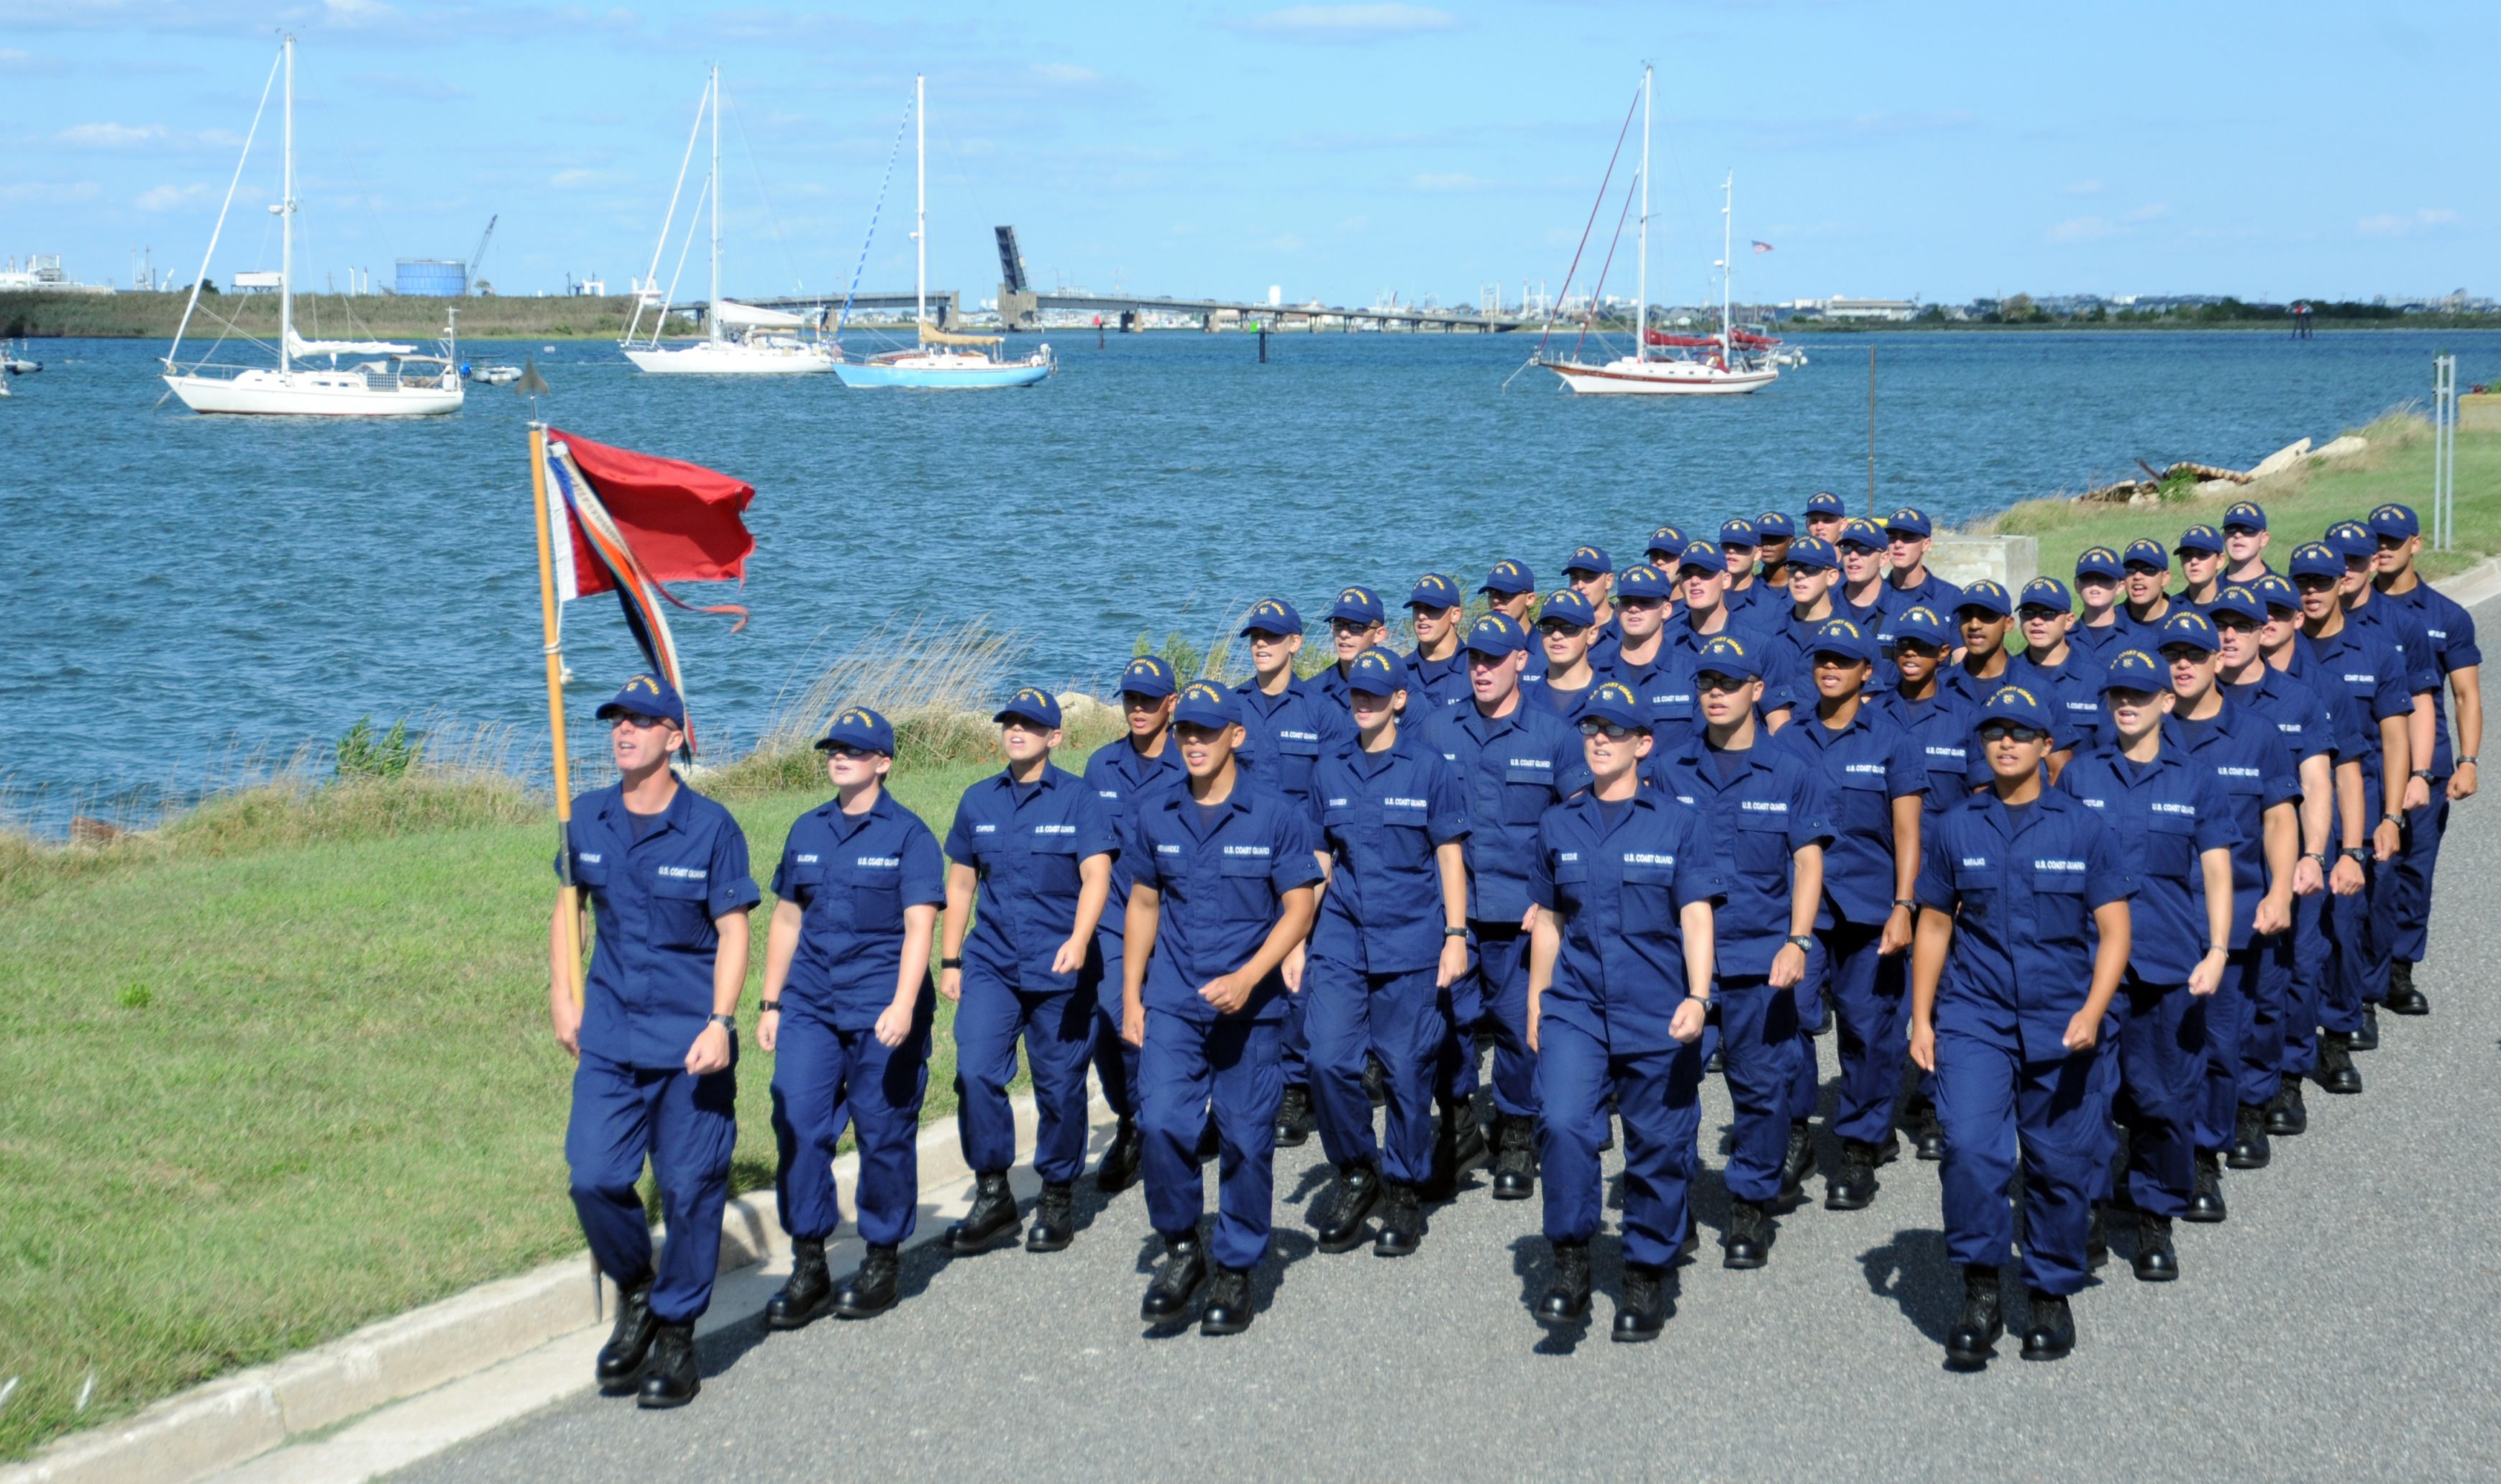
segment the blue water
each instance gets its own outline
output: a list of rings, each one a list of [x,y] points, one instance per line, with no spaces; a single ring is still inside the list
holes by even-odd
[[[1274,336],[1266,366],[1248,336],[1055,336],[1062,371],[1037,389],[966,394],[846,391],[831,377],[732,383],[640,376],[607,344],[567,343],[541,354],[550,421],[587,437],[705,463],[753,482],[756,550],[745,591],[690,585],[684,597],[750,606],[748,631],[686,617],[678,626],[708,753],[752,740],[806,659],[901,614],[953,621],[984,613],[1026,642],[1022,679],[1106,691],[1140,632],[1206,634],[1261,595],[1283,594],[1315,618],[1341,584],[1373,583],[1395,605],[1417,573],[1438,568],[1476,581],[1496,558],[1521,557],[1547,581],[1573,544],[1596,541],[1625,565],[1662,520],[1694,528],[1801,501],[1823,486],[1864,501],[1868,345],[1878,348],[1878,501],[1919,504],[1945,522],[2182,459],[2244,466],[2297,437],[2326,437],[2428,392],[2433,352],[2456,349],[2465,381],[2501,377],[2501,333],[2212,334],[1906,334],[1800,340],[1815,362],[1752,398],[1573,399],[1535,370],[1503,386],[1534,337]],[[522,400],[476,386],[462,414],[406,422],[199,417],[159,399],[154,343],[52,341],[31,347],[48,366],[0,406],[0,509],[14,642],[0,682],[0,776],[16,813],[56,827],[73,808],[130,817],[342,731],[358,717],[438,716],[543,732],[545,711]],[[571,617],[572,703],[587,708],[635,663],[610,599]],[[471,357],[517,359],[525,346],[473,344]]]

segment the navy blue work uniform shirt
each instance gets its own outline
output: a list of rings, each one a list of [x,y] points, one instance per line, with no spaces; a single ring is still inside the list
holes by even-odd
[[[1455,766],[1403,726],[1390,746],[1376,753],[1358,747],[1321,762],[1318,774],[1325,848],[1334,860],[1312,940],[1312,953],[1359,972],[1382,974],[1430,968],[1439,962],[1446,927],[1436,848],[1469,834],[1464,791]]]
[[[1680,911],[1692,902],[1717,900],[1725,893],[1698,812],[1646,782],[1631,799],[1611,808],[1584,792],[1548,811],[1537,828],[1527,889],[1531,902],[1557,914],[1561,940],[1550,986],[1540,998],[1540,1015],[1572,1025],[1617,1054],[1656,1053],[1679,1045],[1669,1031],[1674,1013],[1688,994]]]
[[[1198,991],[1211,980],[1239,970],[1254,957],[1280,920],[1284,893],[1319,882],[1318,832],[1298,803],[1237,774],[1234,788],[1222,804],[1204,809],[1185,786],[1162,790],[1143,803],[1134,834],[1136,883],[1160,893],[1156,938],[1143,987],[1146,1007],[1206,1022],[1220,1016]],[[1283,972],[1273,971],[1253,988],[1238,1015],[1254,1020],[1280,1020],[1284,1014]]]
[[[1077,775],[1047,763],[1039,779],[1029,786],[1015,783],[1004,769],[965,789],[944,847],[950,861],[975,869],[978,878],[974,924],[962,949],[966,967],[984,970],[1011,987],[1029,993],[1052,993],[1075,988],[1077,973],[1053,973],[1051,964],[1075,924],[1082,886],[1081,864],[1091,855],[1117,855],[1118,841],[1098,798]]]
[[[1419,651],[1405,657],[1410,709],[1417,721],[1432,709],[1458,705],[1473,699],[1466,650],[1462,647],[1444,659],[1434,660],[1423,657]]]
[[[1896,584],[1890,575],[1884,578],[1883,604],[1888,615],[1902,612],[1913,607],[1926,606],[1951,625],[1962,598],[1962,589],[1957,585],[1938,577],[1933,571],[1924,571],[1919,581],[1907,587]]]
[[[1327,698],[1345,713],[1351,729],[1351,686],[1344,673],[1344,662],[1334,662],[1304,683]],[[1395,685],[1410,689],[1412,703],[1417,682],[1406,656],[1384,646],[1377,646],[1396,670]]]
[[[1107,960],[1120,955],[1126,906],[1134,875],[1131,836],[1142,800],[1159,788],[1176,785],[1186,777],[1176,742],[1167,735],[1163,751],[1154,757],[1141,753],[1125,736],[1097,749],[1088,759],[1083,778],[1111,822],[1121,850],[1114,858],[1110,896],[1097,929],[1097,945]]]
[[[2268,885],[2264,849],[2263,816],[2268,808],[2299,802],[2301,795],[2294,750],[2265,712],[2238,704],[2225,694],[2220,711],[2201,723],[2176,714],[2165,722],[2167,751],[2175,734],[2194,765],[2212,772],[2221,788],[2238,837],[2232,846],[2234,903],[2229,946],[2236,951],[2247,947],[2253,932],[2256,907]]]
[[[1661,636],[1647,661],[1636,662],[1619,649],[1602,679],[1623,683],[1639,700],[1656,738],[1681,736],[1695,725],[1695,699],[1690,651]]]
[[[1849,726],[1837,730],[1826,726],[1814,709],[1805,709],[1770,742],[1798,756],[1814,768],[1831,810],[1832,838],[1825,847],[1823,883],[1827,916],[1861,926],[1880,926],[1890,914],[1896,887],[1892,805],[1898,799],[1923,794],[1927,786],[1924,760],[1897,716],[1871,697],[1863,698]]]
[[[568,833],[573,881],[586,894],[596,915],[593,953],[585,980],[579,1047],[605,1060],[638,1068],[680,1068],[714,1009],[714,968],[718,940],[716,919],[753,907],[760,899],[743,832],[723,806],[681,784],[666,808],[638,835],[636,822],[624,806],[621,783],[577,798]]]
[[[1715,918],[1717,972],[1728,976],[1765,976],[1790,932],[1794,852],[1810,844],[1828,844],[1833,833],[1823,790],[1815,768],[1806,759],[1758,730],[1755,745],[1740,754],[1744,762],[1723,779],[1719,759],[1699,730],[1664,749],[1655,746],[1645,765],[1647,780],[1702,814],[1704,848],[1712,850],[1727,902]]]
[[[1251,779],[1294,802],[1316,826],[1319,814],[1313,778],[1319,758],[1352,744],[1354,733],[1349,710],[1343,700],[1332,700],[1314,683],[1291,677],[1284,690],[1273,697],[1260,690],[1255,678],[1235,687],[1246,735],[1235,760]]]
[[[1447,709],[1428,719],[1417,740],[1440,754],[1458,771],[1469,826],[1465,851],[1469,874],[1469,919],[1517,925],[1531,905],[1526,891],[1538,823],[1546,809],[1588,784],[1583,742],[1576,729],[1522,692],[1511,713],[1488,719],[1475,703]]]
[[[2430,666],[2440,678],[2482,662],[2474,622],[2467,610],[2427,582],[2418,579],[2416,586],[2404,594],[2383,591],[2371,601],[2373,607],[2385,603],[2409,613],[2428,643]],[[2453,771],[2452,749],[2447,716],[2447,687],[2436,681],[2432,691],[2436,737],[2433,762],[2422,765],[2444,779]]]
[[[2070,642],[2066,658],[2056,666],[2042,665],[2028,650],[2012,656],[2003,681],[2029,689],[2060,721],[2053,729],[2053,747],[2083,752],[2100,744],[2107,713],[2100,692],[2107,667],[2105,663],[2085,658]]]
[[[858,815],[846,814],[836,799],[794,820],[771,886],[777,898],[797,903],[804,915],[784,994],[829,1012],[838,1030],[868,1030],[895,1000],[908,907],[945,905],[944,867],[937,840],[922,820],[882,787],[871,808]]]
[[[2156,984],[2184,984],[2208,946],[2207,900],[2200,857],[2208,849],[2233,847],[2241,838],[2218,779],[2189,754],[2183,737],[2165,720],[2160,750],[2153,762],[2137,764],[2110,744],[2070,762],[2054,788],[2087,806],[2112,828],[2131,907],[2130,967],[2141,980]]]
[[[1939,691],[1956,696],[1974,718],[1996,691],[2009,684],[2029,686],[2028,676],[2017,674],[2016,657],[2012,657],[1997,677],[1975,677],[1963,665],[1948,662],[1939,671]],[[2062,704],[2063,698],[2053,699],[2054,687],[2033,691],[2050,714],[2053,751],[2078,750],[2091,740],[2079,726],[2076,715]],[[1975,750],[1972,755],[1977,760],[1981,755]],[[2099,705],[2097,690],[2093,701]]]
[[[2297,777],[2299,765],[2314,757],[2327,756],[2332,762],[2345,743],[2340,719],[2308,682],[2267,665],[2260,665],[2260,679],[2248,684],[2222,686],[2231,704],[2257,711],[2275,727],[2292,758]]]
[[[1878,698],[1912,737],[1926,771],[1922,822],[1923,832],[1935,823],[1938,816],[1989,781],[1990,774],[1976,738],[1977,712],[1963,698],[1940,684],[1929,700],[1915,702],[1903,698],[1897,689]]]
[[[1966,799],[1947,810],[1924,841],[1917,895],[1920,907],[1955,916],[1953,940],[1938,987],[1933,1024],[2020,1054],[2026,1063],[2063,1059],[2065,1028],[2089,996],[2099,934],[2092,911],[2130,894],[2115,833],[2098,813],[2068,793],[2048,789],[2013,817],[1992,792]]]
[[[2347,622],[2337,635],[2327,638],[2303,637],[2290,672],[2320,689],[2342,693],[2351,709],[2355,752],[2339,760],[2362,762],[2365,840],[2375,830],[2385,808],[2382,795],[2382,771],[2378,763],[2381,721],[2410,715],[2413,704],[2406,662],[2381,629]]]

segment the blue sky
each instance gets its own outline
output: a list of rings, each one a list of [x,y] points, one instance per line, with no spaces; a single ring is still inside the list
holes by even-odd
[[[283,24],[299,34],[299,164],[312,276],[368,267],[387,281],[394,256],[465,256],[491,213],[501,214],[486,273],[506,292],[559,288],[567,271],[623,281],[647,266],[708,63],[724,67],[727,286],[753,295],[848,282],[916,70],[930,75],[932,282],[986,299],[998,279],[988,227],[1013,221],[1037,280],[1148,292],[1368,302],[1383,291],[1474,302],[1488,281],[1560,283],[1643,58],[1659,66],[1651,296],[1670,303],[1706,298],[1721,172],[1737,171],[1737,234],[1776,246],[1740,262],[1739,297],[2217,292],[2354,296],[2496,291],[2496,175],[2482,69],[2501,40],[2501,8],[2394,4],[1865,5],[1848,2],[1308,4],[1186,0],[1147,3],[633,7],[206,0],[8,0],[0,43],[0,253],[59,252],[76,277],[126,282],[134,246],[187,279],[205,244]],[[866,274],[869,288],[910,287],[908,143]],[[270,216],[238,210],[212,276],[276,263]],[[275,195],[275,149],[255,155],[240,202]]]

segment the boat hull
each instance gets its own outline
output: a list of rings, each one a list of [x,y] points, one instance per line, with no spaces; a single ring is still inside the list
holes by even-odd
[[[948,389],[972,389],[1028,386],[1046,379],[1053,368],[1052,363],[1038,358],[1020,362],[999,363],[977,357],[910,357],[897,361],[837,362],[833,370],[847,387],[899,387]]]
[[[1741,395],[1753,392],[1779,379],[1777,368],[1729,371],[1690,361],[1645,361],[1636,366],[1627,360],[1604,366],[1591,366],[1575,362],[1543,362],[1573,393],[1586,395]]]
[[[640,370],[649,374],[679,375],[763,375],[782,376],[821,374],[833,369],[833,361],[821,352],[808,348],[760,347],[732,344],[701,344],[679,349],[626,348],[623,354]]]
[[[446,414],[461,410],[465,391],[454,378],[445,386],[380,385],[364,374],[352,372],[250,370],[231,378],[172,374],[161,377],[175,395],[195,412],[229,414],[362,416],[414,416]]]

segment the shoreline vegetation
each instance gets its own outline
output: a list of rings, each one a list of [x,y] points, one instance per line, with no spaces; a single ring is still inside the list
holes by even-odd
[[[70,1430],[103,1424],[199,1381],[314,1345],[369,1322],[581,1249],[561,1159],[570,1065],[546,1027],[546,923],[552,891],[550,800],[514,762],[545,745],[519,731],[435,726],[430,733],[360,723],[332,746],[137,830],[92,825],[58,842],[0,824],[0,956],[14,971],[0,1020],[0,1225],[13,1238],[0,1271],[0,1387],[17,1381],[0,1414],[0,1460],[21,1458]],[[960,791],[997,766],[989,702],[1018,679],[1017,639],[979,622],[893,625],[804,661],[754,748],[689,776],[740,819],[762,885],[791,821],[829,796],[813,742],[839,704],[877,706],[899,726],[893,793],[944,837]],[[2082,547],[2215,520],[2233,498],[2268,507],[2277,559],[2328,523],[2388,500],[2427,505],[2432,441],[2421,417],[2395,412],[2364,428],[2365,451],[2202,495],[2186,484],[2151,507],[2030,500],[1982,524],[2039,539],[2042,571],[2064,577]],[[2501,549],[2501,433],[2459,432],[2456,551],[2425,554],[2427,573],[2453,574]],[[770,1057],[743,1044],[735,1189],[771,1185]],[[1225,623],[1212,636],[1140,636],[1136,651],[1164,653],[1186,675],[1233,676],[1242,660]],[[1071,698],[1060,764],[1074,772],[1121,727],[1110,705]],[[925,1120],[953,1111],[950,1007],[941,1001]],[[606,783],[604,737],[579,717],[578,786]],[[1303,650],[1307,673],[1327,664],[1325,636]],[[751,1028],[761,954],[742,1008]]]

